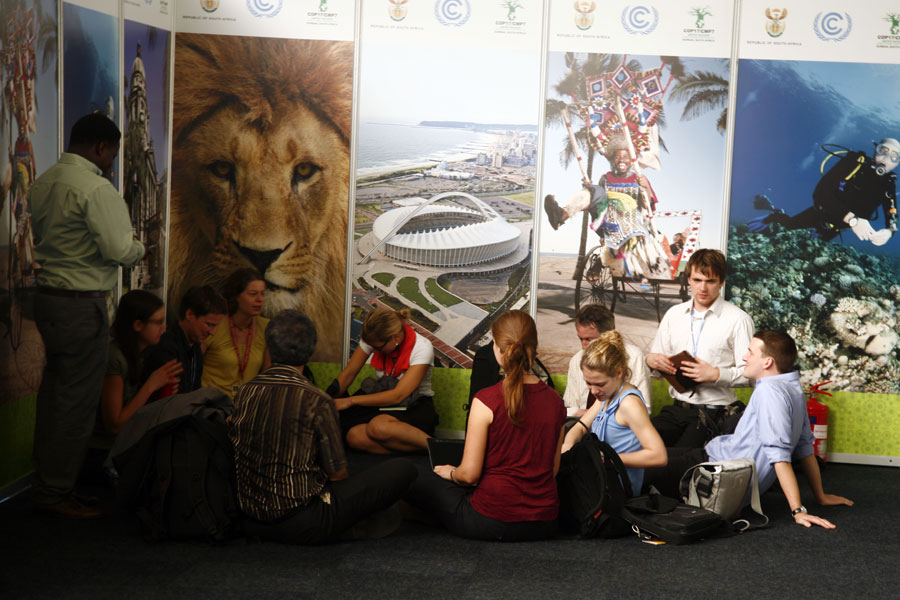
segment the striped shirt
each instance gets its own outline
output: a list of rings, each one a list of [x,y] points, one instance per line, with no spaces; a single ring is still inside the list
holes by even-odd
[[[329,477],[346,467],[346,463],[337,410],[332,400],[301,375],[299,370],[285,365],[276,364],[239,388],[234,401],[234,409],[230,425],[230,436],[234,445],[239,505],[246,514],[258,520],[269,521],[279,519],[321,493]]]

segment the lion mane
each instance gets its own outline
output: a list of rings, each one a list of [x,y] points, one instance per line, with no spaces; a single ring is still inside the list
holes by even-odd
[[[176,37],[175,88],[173,110],[173,169],[168,276],[169,305],[174,307],[190,285],[218,284],[235,268],[254,266],[264,275],[268,288],[264,313],[269,316],[285,308],[296,308],[307,314],[316,324],[319,342],[313,360],[336,361],[340,359],[343,329],[348,202],[353,52],[351,42],[298,40],[183,34]]]

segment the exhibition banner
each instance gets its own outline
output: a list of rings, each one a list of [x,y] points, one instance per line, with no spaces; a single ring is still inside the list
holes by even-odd
[[[471,368],[474,351],[490,341],[489,328],[495,317],[512,308],[527,308],[530,290],[543,5],[539,0],[487,3],[464,0],[413,1],[364,2],[361,26],[354,237],[350,260],[353,305],[351,337],[355,346],[362,321],[373,308],[381,306],[411,310],[413,328],[432,342],[439,364]]]
[[[895,113],[900,91],[900,53],[900,14],[890,2],[870,2],[864,7],[834,2],[785,2],[775,11],[761,2],[743,2],[735,125],[734,172],[731,184],[728,297],[753,317],[757,328],[785,328],[798,343],[801,379],[806,386],[828,381],[830,390],[887,394],[900,394],[900,282],[900,237],[897,232],[896,170],[900,157],[900,120]]]
[[[730,57],[734,12],[730,1],[709,2],[703,8],[681,1],[637,4],[625,2],[552,2],[550,16],[542,173],[538,323],[546,341],[541,348],[542,359],[553,372],[566,372],[570,357],[579,349],[572,318],[577,310],[588,304],[602,304],[613,311],[618,331],[647,353],[662,315],[671,305],[688,299],[682,269],[693,251],[702,247],[722,248],[723,235],[727,109],[730,90]]]
[[[68,147],[70,129],[81,116],[99,111],[121,126],[120,110],[119,23],[118,3],[98,0],[63,1],[63,32],[63,148]],[[118,160],[106,176],[118,187],[119,183]]]
[[[355,12],[357,3],[344,0],[199,0],[187,1],[181,0],[177,4],[176,31],[190,33],[314,40],[353,41],[355,28]]]
[[[161,297],[165,296],[165,257],[167,253],[167,239],[170,138],[171,46],[174,15],[168,13],[168,2],[126,0],[123,4],[124,30],[124,124],[122,148],[123,170],[122,192],[128,206],[136,237],[150,250],[137,266],[122,269],[122,292],[143,288]]]
[[[343,341],[353,70],[353,4],[348,2],[235,1],[179,2],[177,8],[174,76],[172,181],[167,282],[168,304],[173,307],[190,286],[206,284],[218,285],[237,268],[255,268],[267,283],[263,315],[269,317],[286,308],[303,310],[315,323],[319,335],[314,361],[340,361]]]
[[[0,295],[4,312],[0,333],[0,387],[4,392],[0,397],[0,404],[16,402],[37,392],[43,366],[43,345],[33,319],[32,302],[36,287],[35,279],[36,269],[30,209],[26,193],[36,177],[56,162],[59,150],[59,92],[57,80],[58,56],[58,13],[56,0],[24,0],[20,2],[4,2],[0,7],[0,89],[3,110],[0,114]],[[0,437],[11,437],[12,433],[1,430]]]

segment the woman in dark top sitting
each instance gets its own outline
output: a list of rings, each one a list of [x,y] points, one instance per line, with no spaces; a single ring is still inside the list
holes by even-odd
[[[145,405],[154,393],[168,384],[177,384],[182,370],[181,362],[172,359],[149,374],[146,380],[141,382],[143,355],[147,349],[157,344],[166,328],[164,302],[152,293],[142,290],[132,290],[122,296],[112,326],[107,369],[101,392],[100,412],[104,431],[108,434],[116,434],[135,412]]]
[[[473,401],[469,417],[463,458],[460,466],[438,465],[431,474],[423,467],[407,498],[413,504],[434,513],[447,529],[459,536],[485,540],[512,541],[544,539],[554,535],[557,528],[558,500],[555,475],[558,470],[566,411],[560,396],[531,373],[537,346],[537,335],[533,318],[521,311],[509,311],[495,321],[492,328],[496,357],[507,375],[501,382],[477,393]]]

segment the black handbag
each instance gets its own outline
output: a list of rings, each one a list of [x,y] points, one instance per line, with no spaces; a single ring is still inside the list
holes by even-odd
[[[728,533],[726,522],[717,514],[709,510],[688,505],[679,501],[662,495],[652,487],[650,494],[630,499],[626,502],[622,513],[640,539],[650,542],[659,541],[677,545],[690,543],[708,537],[724,535]]]

